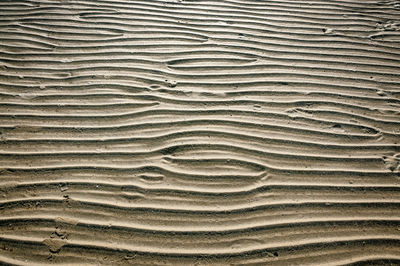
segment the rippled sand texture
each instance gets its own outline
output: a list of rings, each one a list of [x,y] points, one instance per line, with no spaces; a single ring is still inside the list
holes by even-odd
[[[1,0],[0,8],[0,262],[7,264],[43,265],[48,264],[165,265],[222,265],[233,264],[332,265],[352,263],[400,264],[400,1],[317,0],[313,1],[277,0],[266,1],[244,0],[175,1],[123,0]]]

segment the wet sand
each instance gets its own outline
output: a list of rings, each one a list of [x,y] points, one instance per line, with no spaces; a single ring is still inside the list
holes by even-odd
[[[217,0],[204,1],[85,0],[0,0],[0,264],[35,265],[57,264],[128,265],[285,265],[400,264],[400,6],[398,1],[317,1],[277,0],[273,1]]]

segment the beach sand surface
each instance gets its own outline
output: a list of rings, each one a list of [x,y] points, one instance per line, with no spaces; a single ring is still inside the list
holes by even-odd
[[[186,0],[172,1],[152,0],[2,0],[0,4],[0,265],[271,265],[400,265],[400,1],[310,0]]]

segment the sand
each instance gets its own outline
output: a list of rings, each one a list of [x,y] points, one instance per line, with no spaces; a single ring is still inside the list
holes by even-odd
[[[64,265],[335,265],[349,264],[400,265],[400,1],[317,0],[313,1],[277,0],[190,0],[170,1],[152,0],[2,0],[0,4],[0,264],[35,265],[57,264]]]

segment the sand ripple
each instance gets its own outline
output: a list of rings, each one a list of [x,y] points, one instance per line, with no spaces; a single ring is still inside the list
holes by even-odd
[[[398,1],[293,1],[217,0],[203,1],[131,0],[13,0],[0,3],[0,264],[35,265],[58,264],[153,265],[247,265],[278,264],[283,265],[400,264],[400,13]]]

